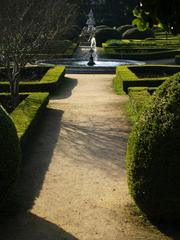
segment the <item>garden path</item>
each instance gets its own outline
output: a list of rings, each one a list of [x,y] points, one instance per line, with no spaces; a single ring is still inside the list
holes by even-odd
[[[24,198],[21,204],[25,210],[30,209],[29,213],[21,213],[16,217],[4,222],[4,228],[1,224],[0,239],[5,240],[73,240],[77,239],[82,240],[139,240],[144,239],[149,240],[170,239],[155,230],[144,226],[137,221],[137,217],[130,214],[129,207],[131,200],[128,191],[125,172],[125,156],[127,140],[130,129],[127,119],[123,112],[124,105],[127,103],[127,96],[117,96],[114,92],[112,86],[113,75],[80,75],[68,75],[62,87],[51,99],[47,110],[43,117],[42,124],[37,131],[35,139],[31,144],[31,150],[25,159],[26,163],[23,170],[21,178],[21,185],[18,195]]]

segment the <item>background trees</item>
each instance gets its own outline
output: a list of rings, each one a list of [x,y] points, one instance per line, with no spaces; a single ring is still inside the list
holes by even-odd
[[[129,0],[109,0],[89,1],[81,0],[81,8],[82,10],[81,14],[81,18],[83,25],[86,18],[86,16],[91,8],[93,9],[96,20],[97,25],[106,24],[104,25],[115,26],[119,26],[125,24],[130,23],[133,18],[132,10],[134,9],[138,1],[136,0],[133,1]]]
[[[2,0],[0,4],[0,61],[1,65],[5,67],[6,71],[6,75],[10,83],[10,89],[13,105],[16,105],[18,101],[18,95],[19,91],[18,86],[19,84],[21,71],[28,62],[32,62],[35,54],[43,49],[49,40],[55,37],[56,34],[60,34],[72,25],[76,12],[77,6],[69,0],[54,0],[50,1],[46,0]]]
[[[133,23],[137,25],[139,28],[143,30],[148,28],[149,27],[153,27],[154,25],[158,25],[163,27],[167,30],[170,31],[175,34],[180,33],[180,13],[179,15],[180,9],[180,1],[178,0],[167,1],[159,0],[141,0],[138,5],[135,9],[134,12],[134,16],[135,14],[136,18]]]

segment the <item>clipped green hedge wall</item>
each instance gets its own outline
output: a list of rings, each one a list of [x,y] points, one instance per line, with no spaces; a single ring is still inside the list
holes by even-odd
[[[179,146],[180,140],[180,73],[179,72],[164,83],[148,103],[144,109],[137,122],[134,126],[129,138],[126,160],[129,190],[139,209],[150,218],[168,221],[180,221],[180,171],[180,148]]]
[[[61,66],[55,66],[57,67],[50,68],[41,80],[39,81],[20,82],[19,87],[20,92],[48,92],[52,93],[56,90],[59,85],[61,81],[64,77],[65,73],[65,67]],[[9,92],[9,83],[7,82],[0,82],[0,92]]]
[[[20,167],[21,159],[21,152],[18,138],[17,134],[16,129],[12,120],[5,110],[0,106],[0,211],[6,212],[6,207],[8,207],[8,203],[13,193],[14,188],[17,180]]]
[[[32,134],[32,132],[36,126],[43,111],[44,111],[49,100],[49,93],[30,93],[17,107],[11,114],[11,118],[12,118],[17,130],[18,135],[22,149],[24,149]]]
[[[116,76],[117,78],[121,83],[125,92],[128,93],[128,88],[133,87],[144,87],[155,88],[159,86],[166,80],[168,76],[165,75],[172,75],[180,71],[180,67],[176,65],[138,65],[140,66],[134,65],[129,65],[127,66],[120,66],[116,68]],[[143,74],[144,72],[144,77],[138,77],[138,75]],[[147,77],[145,76],[147,73]]]

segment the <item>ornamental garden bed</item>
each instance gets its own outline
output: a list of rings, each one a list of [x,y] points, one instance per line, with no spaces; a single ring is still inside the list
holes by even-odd
[[[128,39],[120,40],[115,40],[113,39],[106,42],[102,44],[104,50],[104,54],[109,58],[120,58],[118,59],[125,58],[123,59],[148,60],[166,58],[174,58],[176,54],[177,55],[180,54],[180,40],[178,36],[177,37],[168,39],[153,39],[137,40],[139,39],[131,40],[126,40]]]
[[[141,65],[139,66],[133,65],[129,66],[123,66],[117,67],[116,72],[116,81],[118,81],[120,85],[122,85],[123,90],[128,94],[128,88],[133,87],[145,87],[152,88],[160,86],[167,78],[168,77],[178,72],[180,72],[180,66],[176,65]]]
[[[24,81],[19,82],[19,91],[22,92],[48,92],[53,93],[57,88],[64,77],[65,73],[65,67],[61,66],[51,67],[42,67],[36,66],[38,67],[28,67],[23,70],[21,74],[24,78]],[[1,73],[0,76],[0,92],[9,92],[9,83],[5,78],[5,71],[2,67],[0,70]]]
[[[104,51],[104,53],[107,58],[118,59],[123,59],[142,60],[147,60],[167,58],[173,58],[178,54],[180,54],[180,50],[169,49],[163,50],[165,49],[154,49],[152,50],[146,49],[143,51],[144,50],[140,48],[138,49],[129,49],[126,51],[123,49],[117,49],[109,48],[105,48]]]
[[[142,110],[144,105],[161,84],[169,77],[180,71],[180,66],[176,65],[139,65],[141,66],[133,65],[129,66],[123,66],[117,67],[116,72],[116,77],[114,80],[114,87],[116,91],[119,95],[125,94],[125,93],[129,95],[129,102],[127,110],[130,119],[133,124],[138,118],[139,114]]]

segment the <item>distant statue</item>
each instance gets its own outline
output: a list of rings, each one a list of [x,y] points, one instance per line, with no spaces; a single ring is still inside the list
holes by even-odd
[[[94,51],[96,48],[96,40],[94,36],[91,38],[91,47]]]

